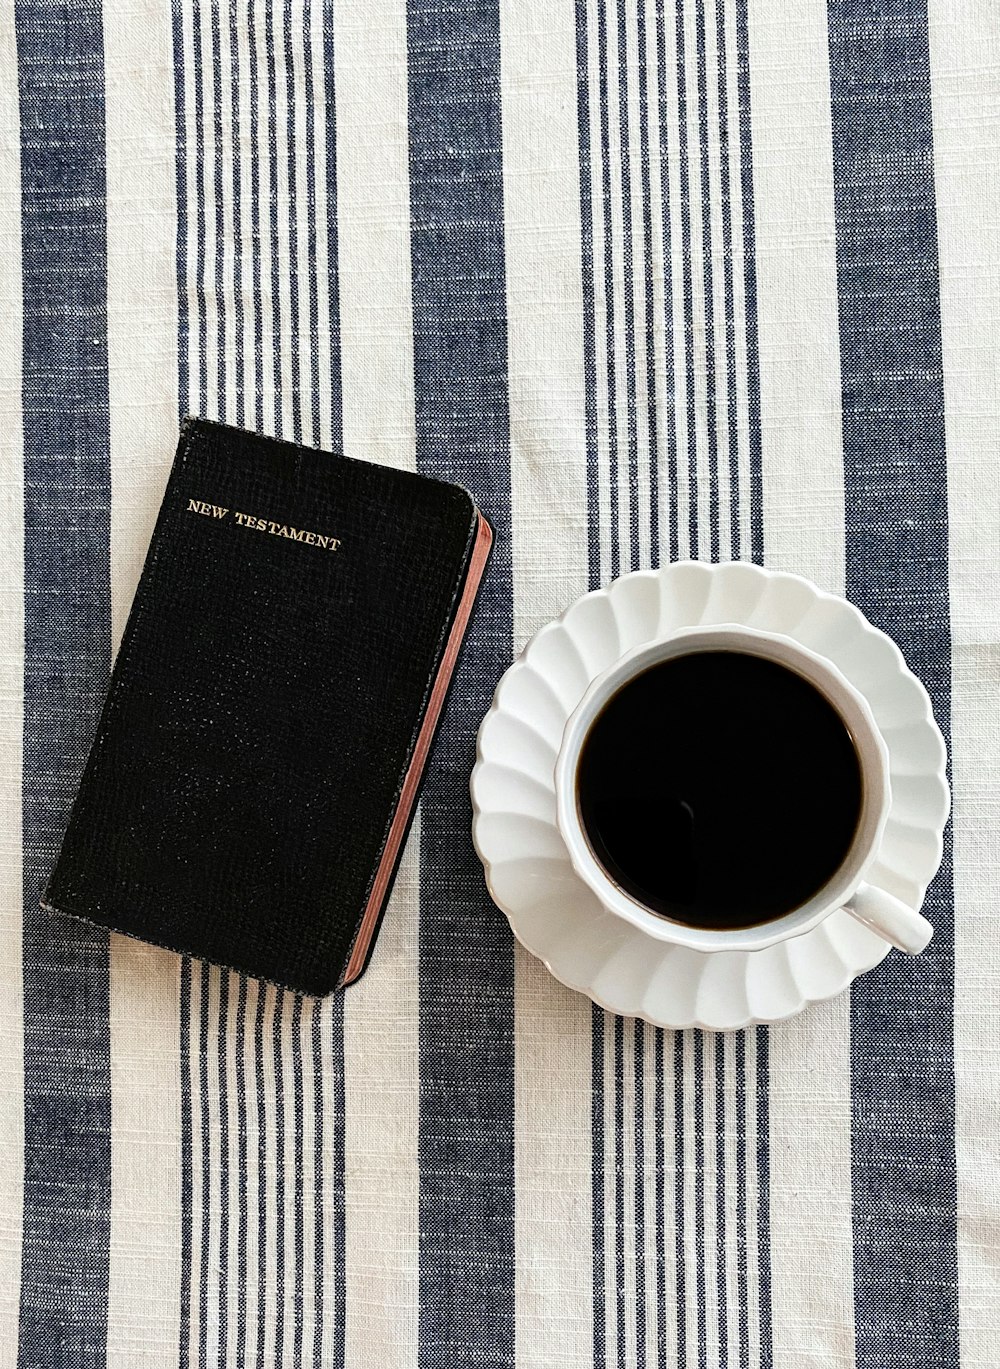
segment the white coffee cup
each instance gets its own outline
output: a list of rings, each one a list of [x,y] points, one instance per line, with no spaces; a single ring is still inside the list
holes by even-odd
[[[607,910],[655,938],[700,950],[757,950],[805,934],[842,908],[892,945],[912,955],[924,950],[932,935],[932,926],[920,913],[865,880],[878,855],[891,800],[888,751],[866,700],[831,662],[787,637],[737,625],[686,628],[628,652],[593,681],[566,724],[555,768],[557,823],[576,874],[590,887]],[[807,902],[777,918],[752,926],[719,930],[689,925],[654,913],[616,884],[595,855],[580,818],[576,779],[580,754],[591,725],[614,694],[631,679],[655,665],[675,657],[703,651],[731,651],[763,657],[794,671],[814,685],[838,712],[851,736],[860,762],[862,777],[862,806],[852,843],[835,874]]]

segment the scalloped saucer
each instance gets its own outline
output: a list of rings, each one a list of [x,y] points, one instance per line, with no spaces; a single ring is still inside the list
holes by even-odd
[[[507,916],[515,935],[560,980],[614,1013],[640,1017],[660,1027],[725,1030],[785,1020],[811,1003],[834,997],[885,956],[889,945],[842,909],[803,934],[755,951],[698,951],[660,940],[612,915],[574,872],[556,822],[555,763],[567,721],[593,680],[626,652],[684,627],[735,624],[786,635],[832,662],[866,699],[888,749],[892,799],[882,843],[867,880],[917,910],[940,861],[950,798],[945,776],[945,748],[924,687],[907,668],[898,647],[846,600],[823,592],[806,579],[741,563],[714,565],[685,561],[657,571],[635,572],[579,599],[535,635],[501,680],[479,731],[476,763],[472,775],[473,837],[493,899]]]

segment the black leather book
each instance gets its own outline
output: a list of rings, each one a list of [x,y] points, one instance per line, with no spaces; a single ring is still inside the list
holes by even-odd
[[[355,979],[366,966],[402,849],[433,736],[488,552],[492,534],[468,492],[457,486],[196,420],[186,421],[98,727],[43,906],[310,994],[324,994]]]

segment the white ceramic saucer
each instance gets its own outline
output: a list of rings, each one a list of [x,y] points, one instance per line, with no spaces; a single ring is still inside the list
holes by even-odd
[[[472,773],[473,836],[492,897],[506,914],[517,937],[560,980],[615,1013],[638,1016],[661,1027],[723,1030],[781,1021],[814,1002],[833,997],[887,954],[887,944],[842,910],[805,935],[756,951],[698,952],[655,939],[611,914],[573,871],[556,822],[554,767],[566,722],[594,678],[630,649],[680,628],[711,624],[740,624],[786,635],[832,661],[866,698],[889,750],[892,803],[878,860],[868,880],[917,909],[942,857],[942,840],[949,807],[944,743],[934,721],[928,696],[891,639],[871,625],[854,606],[799,577],[767,571],[746,563],[713,564],[688,562],[624,576],[608,588],[585,595],[537,633],[501,680],[479,732],[476,764]]]

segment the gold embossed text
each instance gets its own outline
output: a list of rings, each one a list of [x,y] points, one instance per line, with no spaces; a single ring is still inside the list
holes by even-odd
[[[238,511],[233,511],[234,522],[241,527],[274,535],[329,551],[337,551],[341,545],[341,540],[330,535],[308,530]],[[196,499],[188,499],[187,511],[218,519],[225,519],[230,512],[229,508],[215,505]]]

